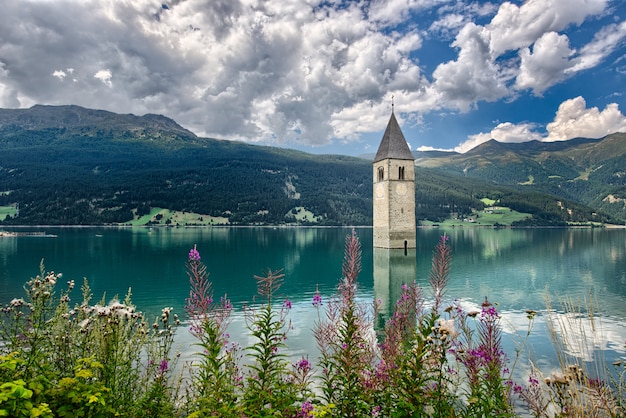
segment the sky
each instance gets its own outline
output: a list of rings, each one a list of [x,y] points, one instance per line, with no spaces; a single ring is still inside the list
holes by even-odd
[[[464,152],[492,138],[502,142],[555,141],[578,137],[599,138],[614,132],[626,132],[626,0],[530,0],[526,1],[396,0],[2,0],[0,18],[0,108],[27,108],[36,104],[59,105],[72,104],[119,113],[166,115],[199,136],[296,149],[308,152],[359,155],[375,153],[393,109],[412,150],[442,149]]]

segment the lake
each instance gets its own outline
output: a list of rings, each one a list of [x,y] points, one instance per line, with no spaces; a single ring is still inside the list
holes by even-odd
[[[241,306],[252,301],[256,293],[255,275],[261,275],[268,269],[284,271],[285,281],[279,292],[293,302],[290,317],[294,325],[287,342],[292,355],[317,355],[311,332],[318,314],[311,303],[316,286],[325,298],[333,293],[340,277],[345,238],[351,228],[82,228],[3,228],[19,232],[44,232],[50,236],[0,237],[0,302],[6,305],[12,298],[24,296],[22,285],[37,274],[42,258],[47,270],[63,273],[64,280],[74,279],[78,287],[86,277],[97,301],[105,294],[108,301],[117,294],[123,299],[130,287],[134,304],[151,317],[156,317],[163,307],[170,306],[182,317],[184,303],[189,291],[185,265],[189,249],[196,245],[210,273],[215,296],[227,294],[237,308],[233,320],[231,336],[243,344],[248,343]],[[580,321],[581,331],[571,334],[566,346],[571,355],[588,360],[598,356],[608,361],[625,356],[626,329],[626,229],[484,229],[480,228],[418,229],[418,248],[403,260],[415,258],[415,267],[395,272],[413,272],[415,277],[393,278],[387,283],[374,274],[374,263],[380,264],[380,254],[372,250],[372,228],[357,228],[357,233],[361,241],[363,270],[359,278],[359,298],[363,301],[382,300],[384,306],[390,307],[401,283],[415,279],[428,291],[428,279],[433,249],[442,234],[447,234],[453,251],[448,298],[458,298],[467,307],[479,307],[486,296],[495,303],[502,314],[507,353],[514,353],[527,329],[526,309],[539,311],[526,347],[536,364],[544,368],[554,367],[554,352],[548,339],[545,320],[546,296],[550,296],[557,315],[570,319],[560,311],[560,301],[570,298],[580,304],[593,297],[595,314],[600,321],[596,340],[591,341],[588,334],[590,324]],[[179,330],[180,350],[189,353],[191,339],[185,328]],[[72,293],[73,302],[81,302],[80,289]],[[591,342],[591,350],[579,346],[586,341]]]

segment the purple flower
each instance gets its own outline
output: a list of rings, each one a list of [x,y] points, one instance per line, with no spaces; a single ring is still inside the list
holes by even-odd
[[[283,303],[283,308],[290,310],[292,307],[292,303],[289,299],[285,299]]]
[[[165,359],[163,359],[160,364],[159,367],[159,371],[162,373],[166,372],[168,369],[168,361]]]
[[[297,415],[298,418],[305,418],[312,417],[313,415],[314,406],[307,400],[301,406],[301,408]]]
[[[194,245],[194,248],[189,251],[189,260],[192,261],[200,261],[201,259],[199,252],[197,250],[196,245]]]
[[[321,295],[319,293],[315,293],[314,298],[313,296],[313,301],[312,303],[314,307],[318,307],[322,305],[323,304]]]
[[[305,358],[302,358],[302,359],[295,363],[294,365],[296,369],[305,373],[308,373],[311,369],[311,365],[309,361]]]

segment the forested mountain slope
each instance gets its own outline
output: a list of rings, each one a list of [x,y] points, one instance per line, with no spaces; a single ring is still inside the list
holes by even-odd
[[[133,116],[71,106],[35,106],[29,109],[0,109],[0,208],[16,208],[0,221],[5,224],[98,224],[125,223],[155,208],[194,213],[224,219],[230,224],[272,224],[295,223],[372,225],[372,207],[371,160],[335,155],[314,155],[296,151],[198,137],[168,118],[157,115]],[[500,198],[502,203],[524,205],[525,212],[534,214],[533,222],[537,224],[559,224],[573,220],[615,221],[602,213],[593,215],[605,201],[589,198],[587,205],[569,188],[571,197],[547,187],[558,171],[562,178],[572,178],[585,167],[584,176],[595,184],[608,177],[617,185],[621,179],[608,165],[620,166],[614,152],[600,147],[591,152],[573,147],[569,150],[544,150],[544,162],[513,163],[515,151],[507,151],[506,158],[488,149],[474,155],[436,155],[426,160],[422,156],[417,160],[416,189],[418,219],[442,220],[452,213],[464,214],[483,207],[482,197]],[[565,151],[575,159],[588,161],[573,168],[559,154]],[[617,200],[624,197],[611,185],[610,192]],[[613,218],[624,219],[623,212],[613,210]],[[300,219],[295,214],[305,210],[310,216]],[[581,145],[588,146],[594,141],[580,140]],[[534,182],[528,180],[532,163]],[[591,197],[598,195],[579,185]],[[522,188],[519,182],[532,183]],[[547,174],[549,164],[555,167]]]
[[[567,141],[553,142],[500,143],[492,140],[481,145],[464,154],[450,153],[446,155],[439,154],[435,155],[421,154],[416,161],[417,166],[433,168],[449,173],[454,173],[469,178],[477,178],[491,182],[496,185],[507,186],[524,193],[545,193],[591,207],[621,220],[626,219],[626,133],[615,133],[600,139],[589,139],[579,138]]]
[[[230,223],[279,223],[285,221],[285,216],[293,207],[305,207],[317,215],[321,223],[367,224],[371,219],[371,192],[370,163],[361,159],[338,156],[315,156],[300,152],[197,137],[165,117],[154,115],[139,117],[85,109],[75,106],[36,106],[30,109],[0,110],[0,205],[19,203],[19,218],[8,220],[13,223],[44,224],[92,224],[124,222],[132,218],[134,208],[144,213],[150,206],[230,218]]]

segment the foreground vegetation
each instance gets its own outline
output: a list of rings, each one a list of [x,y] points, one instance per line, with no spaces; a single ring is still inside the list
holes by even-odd
[[[160,317],[151,322],[133,307],[129,294],[125,300],[95,301],[86,281],[82,287],[82,302],[71,305],[70,295],[76,284],[71,280],[58,295],[55,291],[63,276],[41,269],[40,274],[26,283],[26,298],[13,300],[3,306],[0,327],[0,416],[23,417],[406,417],[511,417],[521,414],[541,417],[564,416],[622,416],[626,415],[624,391],[626,362],[616,362],[614,370],[598,364],[593,370],[570,359],[562,347],[557,353],[562,365],[562,372],[545,377],[532,366],[529,374],[515,382],[515,370],[522,360],[523,345],[512,355],[503,351],[501,317],[495,306],[486,299],[479,311],[465,311],[459,303],[445,295],[452,253],[446,235],[442,236],[433,253],[429,295],[413,282],[404,285],[394,312],[381,330],[374,330],[373,321],[377,308],[357,300],[357,278],[361,269],[361,247],[355,231],[346,237],[342,277],[333,296],[326,298],[316,292],[311,303],[319,312],[314,331],[320,358],[290,360],[288,353],[290,299],[276,300],[284,275],[279,271],[270,271],[256,277],[260,299],[243,310],[253,343],[243,348],[229,340],[228,329],[233,307],[226,297],[214,299],[207,269],[196,247],[190,250],[187,262],[190,291],[185,307],[186,327],[170,308],[164,308]],[[197,354],[183,365],[172,347],[176,332],[188,331],[197,339]],[[547,321],[557,341],[564,324],[551,318],[549,309]],[[536,312],[528,311],[529,334]]]

